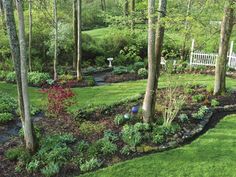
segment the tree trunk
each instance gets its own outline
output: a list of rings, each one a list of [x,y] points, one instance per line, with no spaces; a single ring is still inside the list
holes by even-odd
[[[192,0],[189,0],[188,3],[187,11],[185,19],[185,30],[184,39],[181,51],[181,58],[183,61],[186,55],[186,43],[188,39],[189,35],[189,25],[187,19],[187,18],[190,14],[190,12],[192,4]]]
[[[77,21],[78,23],[77,17],[78,13],[77,15],[77,0],[74,0],[73,3],[73,24],[74,40],[74,48],[73,63],[73,68],[76,69],[77,57],[77,52],[78,36],[78,26]]]
[[[30,152],[34,152],[35,150],[35,143],[32,128],[32,123],[30,118],[29,109],[29,105],[27,81],[27,80],[26,57],[24,33],[24,19],[23,14],[22,1],[16,1],[19,19],[19,38],[17,36],[16,27],[13,8],[12,1],[8,0],[3,0],[5,9],[6,9],[6,23],[9,39],[11,50],[14,66],[16,74],[17,87],[18,95],[18,99],[20,110],[20,114],[22,125],[24,132],[25,143],[26,147]],[[20,45],[19,43],[19,39],[20,39]]]
[[[127,16],[129,15],[129,4],[128,0],[124,0],[124,15]]]
[[[131,24],[131,29],[133,32],[135,25],[134,15],[135,9],[135,0],[131,0],[131,13],[132,17]]]
[[[32,72],[32,59],[31,57],[32,53],[31,55],[32,51],[31,53],[32,49],[31,51],[32,47],[32,0],[29,0],[29,47],[28,51],[29,51],[28,57],[29,55],[28,61],[29,59],[29,71]]]
[[[78,6],[77,11],[78,9],[78,18],[77,16],[78,23],[77,21],[78,25],[78,36],[77,51],[77,80],[81,80],[82,78],[81,66],[82,56],[82,37],[81,22],[81,12],[82,8],[81,7],[82,3],[81,0],[78,0],[77,4]]]
[[[101,7],[102,11],[106,11],[106,1],[105,0],[101,0]]]
[[[1,19],[3,27],[3,28],[6,32],[6,27],[5,18],[5,14],[3,5],[3,1],[1,0],[0,1],[0,11]]]
[[[219,55],[217,58],[216,62],[215,79],[214,95],[218,95],[223,94],[226,90],[226,72],[227,58],[227,54],[229,47],[230,37],[232,32],[234,16],[234,9],[230,5],[225,8],[223,20],[221,26],[221,37],[219,51]]]
[[[54,23],[55,31],[54,38],[55,36],[54,43],[54,60],[53,64],[54,72],[54,80],[57,80],[57,70],[58,54],[58,50],[57,52],[58,48],[58,26],[57,11],[57,0],[54,0]]]
[[[155,23],[155,16],[154,18],[155,10],[155,0],[148,0],[148,76],[146,92],[143,104],[143,121],[147,123],[151,121],[154,115],[153,107],[155,107],[156,84],[157,78],[157,62],[155,59],[155,31],[154,27]]]

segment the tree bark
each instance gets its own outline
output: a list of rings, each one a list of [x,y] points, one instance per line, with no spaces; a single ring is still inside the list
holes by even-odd
[[[155,58],[155,31],[154,27],[155,23],[155,16],[154,18],[155,10],[155,0],[148,0],[148,78],[147,83],[146,92],[143,104],[143,121],[147,123],[151,121],[154,115],[153,107],[155,107],[156,84],[157,78],[157,62]]]
[[[74,0],[73,3],[73,24],[74,40],[74,48],[73,63],[73,68],[76,69],[77,57],[77,53],[78,37],[78,26],[77,22],[78,22],[77,18],[78,14],[77,9],[77,0]]]
[[[54,80],[57,80],[58,74],[57,76],[57,71],[58,55],[58,25],[57,10],[57,0],[54,0],[54,26],[55,30],[54,39],[55,37],[54,42],[54,60],[53,64],[54,72]]]
[[[223,20],[221,26],[221,37],[219,51],[219,55],[217,58],[216,62],[215,79],[214,95],[219,95],[225,93],[226,89],[226,72],[227,58],[227,54],[229,47],[230,37],[232,32],[234,16],[234,11],[233,7],[230,6],[232,5],[229,5],[225,8]]]
[[[78,0],[77,5],[78,6],[77,11],[78,11],[77,14],[78,16],[77,17],[78,23],[77,21],[78,29],[78,34],[77,38],[78,36],[77,43],[77,80],[81,80],[82,78],[81,66],[82,60],[82,35],[81,22],[81,18],[82,12],[81,14],[82,9],[81,7],[82,3],[81,0]]]
[[[28,57],[29,63],[29,71],[32,72],[32,57],[31,59],[32,53],[32,49],[31,51],[32,47],[32,0],[29,0],[29,50],[28,48],[29,55],[28,53],[29,59]]]
[[[106,11],[106,1],[105,0],[101,0],[101,7],[102,11]]]
[[[24,136],[26,148],[28,150],[31,152],[35,152],[35,143],[32,128],[32,123],[29,114],[29,105],[27,81],[27,80],[26,57],[24,33],[24,19],[23,14],[22,1],[16,1],[18,13],[19,18],[19,39],[17,35],[16,26],[14,16],[13,5],[11,0],[3,0],[4,5],[6,12],[6,23],[9,39],[11,50],[14,66],[16,74],[17,87],[18,95],[18,101],[20,109],[20,114],[22,125],[24,132]],[[20,38],[20,44],[19,41]]]
[[[27,72],[27,61],[26,52],[25,33],[25,29],[24,16],[23,9],[22,0],[16,0],[17,9],[18,13],[19,27],[19,41],[20,47],[21,73],[22,92],[24,109],[24,118],[25,118],[23,126],[25,142],[26,148],[32,152],[36,151],[35,150],[35,141],[34,139],[32,121],[30,115],[30,111],[28,91]]]

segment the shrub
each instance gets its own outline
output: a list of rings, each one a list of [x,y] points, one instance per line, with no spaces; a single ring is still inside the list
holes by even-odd
[[[5,71],[0,71],[0,80],[2,81],[6,80],[7,72]]]
[[[122,136],[122,140],[131,148],[132,148],[134,152],[135,151],[135,147],[140,143],[141,143],[142,137],[140,132],[132,125],[127,125],[123,126],[123,128],[121,132]]]
[[[50,75],[47,73],[31,72],[29,73],[28,74],[28,80],[29,84],[35,85],[39,86],[45,84],[47,81],[48,80],[50,79]]]
[[[182,108],[185,102],[186,98],[186,96],[184,95],[179,95],[176,87],[168,87],[165,92],[164,95],[166,95],[166,99],[164,101],[164,106],[163,117],[164,121],[163,125],[166,127],[170,127],[172,122],[176,117],[179,112]]]
[[[212,85],[208,85],[206,88],[206,91],[210,93],[213,93],[214,91],[214,87]]]
[[[200,102],[204,100],[205,99],[205,95],[201,94],[196,95],[192,96],[192,100],[195,102]]]
[[[8,95],[8,94],[0,92],[1,97],[0,98],[0,113],[10,112],[14,112],[14,111],[17,107],[17,101],[13,98]]]
[[[148,71],[144,68],[142,68],[138,70],[138,76],[144,79],[146,79],[148,76]]]
[[[14,72],[9,72],[6,76],[6,82],[13,83],[17,82],[16,81],[16,73]]]
[[[101,164],[98,160],[97,158],[91,158],[90,160],[86,161],[80,165],[80,168],[82,172],[85,172],[90,171],[101,166]]]
[[[137,73],[139,69],[144,68],[145,68],[144,62],[137,62],[135,63],[134,64],[133,68]]]
[[[86,76],[85,79],[88,85],[88,86],[92,86],[96,85],[96,84],[95,80],[93,76]]]
[[[69,74],[64,74],[59,76],[59,80],[64,81],[69,81],[74,79],[74,76]]]
[[[194,89],[187,87],[185,89],[184,87],[184,92],[188,94],[193,94],[194,93]]]
[[[201,106],[203,107],[200,107],[197,113],[193,113],[192,116],[194,119],[200,120],[204,119],[205,114],[208,113],[209,109],[205,106]]]
[[[96,142],[98,144],[100,151],[103,155],[110,155],[114,154],[117,150],[117,145],[113,143],[107,138],[103,138],[99,140]]]
[[[211,101],[211,105],[212,107],[216,107],[220,105],[219,101],[215,100],[217,99],[212,99]]]
[[[113,74],[118,75],[124,74],[128,73],[128,68],[124,66],[117,66],[119,67],[114,67],[113,71],[112,72]]]
[[[73,100],[71,99],[75,96],[74,94],[70,88],[64,88],[60,86],[53,86],[48,89],[46,89],[42,90],[42,92],[47,94],[48,98],[47,112],[49,116],[54,117],[54,118],[63,116],[67,111],[67,108],[73,104]]]
[[[10,113],[0,113],[0,124],[8,123],[8,122],[13,120],[14,118],[12,114]]]
[[[18,160],[22,155],[23,154],[25,153],[25,149],[22,147],[17,147],[9,149],[4,153],[6,154],[4,154],[7,159],[14,161],[14,160]]]
[[[114,120],[114,121],[116,125],[120,125],[124,123],[125,121],[124,116],[122,115],[116,115],[116,116]]]
[[[87,122],[83,122],[80,126],[79,128],[81,133],[85,135],[89,135],[93,134],[100,133],[103,131],[104,131],[105,127],[104,125],[100,124],[93,123],[89,121],[85,121]]]
[[[95,62],[97,66],[104,67],[107,65],[107,61],[105,57],[101,56],[97,56],[99,57],[96,57]]]
[[[180,114],[178,117],[178,119],[182,122],[186,122],[190,119],[189,118],[187,114]]]
[[[87,73],[91,73],[91,74],[97,71],[97,69],[91,66],[87,67],[89,68],[86,68]]]
[[[165,140],[165,136],[157,132],[155,133],[153,133],[152,140],[154,143],[159,144],[163,143]]]
[[[105,130],[104,133],[104,138],[106,138],[111,141],[113,142],[118,140],[118,136],[113,132],[110,130]]]
[[[53,162],[50,163],[41,170],[41,172],[44,176],[49,177],[56,175],[58,172],[59,174],[60,167],[59,169],[59,165]]]

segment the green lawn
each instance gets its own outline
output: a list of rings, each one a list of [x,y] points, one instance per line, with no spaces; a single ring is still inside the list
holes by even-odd
[[[108,85],[96,87],[82,88],[77,88],[73,89],[76,95],[76,105],[74,109],[84,108],[92,105],[95,106],[107,105],[112,104],[137,95],[144,92],[146,87],[146,80],[141,80],[139,81],[135,81]],[[202,84],[207,85],[213,85],[214,77],[212,76],[200,75],[186,74],[184,75],[173,75],[170,77],[166,75],[162,76],[160,80],[160,87],[164,87],[168,85],[166,81],[170,80],[172,84],[176,82],[177,84],[194,83]],[[46,97],[35,88],[30,88],[29,90],[31,103],[36,106],[41,107],[46,101]],[[16,90],[16,86],[12,84],[7,84],[0,81],[0,90],[9,94],[14,97],[18,96],[17,95]],[[236,88],[236,83],[234,79],[229,79],[228,77],[227,81],[228,87],[232,88]]]
[[[105,28],[101,28],[85,31],[82,32],[89,35],[90,35],[90,36],[96,40],[96,39],[100,39],[104,37],[104,34],[110,33],[112,30],[112,29],[107,27]]]
[[[236,129],[236,115],[232,115],[227,117],[218,124],[216,128],[212,129],[191,144],[180,148],[160,153],[153,154],[121,163],[115,165],[98,171],[93,173],[82,175],[84,177],[231,177],[236,176]]]

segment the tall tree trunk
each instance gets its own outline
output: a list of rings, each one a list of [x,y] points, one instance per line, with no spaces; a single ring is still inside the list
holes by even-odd
[[[127,16],[129,15],[129,4],[128,0],[124,0],[124,15]]]
[[[230,37],[232,32],[234,16],[234,10],[230,3],[230,5],[225,8],[223,20],[221,26],[221,37],[219,51],[219,55],[217,58],[216,62],[215,79],[214,95],[218,95],[223,94],[226,90],[226,70],[227,58],[227,54],[229,47]]]
[[[131,13],[132,17],[131,24],[131,29],[133,32],[135,25],[134,15],[135,11],[135,0],[131,0]]]
[[[54,60],[53,64],[54,72],[54,80],[57,80],[57,71],[58,55],[58,25],[57,10],[57,0],[54,0],[54,26],[55,30],[54,39]]]
[[[159,5],[158,16],[157,27],[156,32],[155,55],[157,62],[157,88],[158,86],[158,80],[160,76],[161,64],[161,57],[163,45],[164,41],[165,25],[163,21],[160,20],[166,16],[167,0],[159,0]]]
[[[155,106],[156,85],[157,77],[157,62],[155,58],[155,31],[154,27],[155,23],[155,16],[154,18],[155,10],[155,0],[148,0],[148,76],[146,92],[143,104],[143,121],[147,123],[151,121],[154,115],[153,107]]]
[[[32,49],[31,51],[32,47],[32,0],[29,0],[29,50],[28,48],[29,53],[28,55],[29,59],[28,57],[29,63],[29,70],[31,73],[32,69],[32,57],[31,59],[32,55]]]
[[[78,23],[77,21],[78,29],[78,34],[77,38],[78,36],[77,43],[77,79],[80,80],[82,79],[81,65],[82,61],[82,36],[81,21],[81,15],[82,7],[81,9],[82,4],[81,0],[78,0],[77,5],[78,6],[77,11],[78,11],[77,14],[78,16],[77,17]]]
[[[77,0],[74,0],[73,3],[73,24],[74,40],[74,47],[73,62],[73,68],[76,69],[77,57],[77,53],[78,37],[78,26],[77,21],[78,23],[77,16],[78,16],[77,11]]]
[[[13,8],[12,1],[10,0],[3,0],[4,5],[6,12],[6,23],[9,39],[11,50],[14,66],[16,74],[17,87],[18,95],[18,99],[20,110],[20,115],[23,128],[24,131],[25,143],[27,150],[34,152],[35,150],[35,143],[32,128],[32,123],[29,114],[29,103],[28,96],[27,83],[26,54],[25,50],[24,29],[24,19],[23,14],[22,1],[17,1],[18,12],[19,20],[19,39],[18,38],[17,34]],[[19,41],[20,38],[20,44]]]
[[[101,0],[101,7],[102,11],[106,11],[106,1],[105,0]]]
[[[192,4],[192,0],[188,0],[187,13],[186,12],[185,23],[185,29],[184,27],[185,31],[184,38],[182,47],[181,52],[181,59],[184,60],[186,53],[186,43],[188,39],[189,35],[189,25],[187,19],[187,18],[190,14],[190,12]]]

